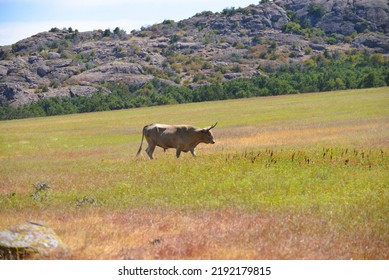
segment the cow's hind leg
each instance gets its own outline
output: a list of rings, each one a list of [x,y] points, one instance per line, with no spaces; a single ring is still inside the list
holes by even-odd
[[[153,153],[155,149],[156,145],[156,144],[153,140],[148,137],[146,137],[146,139],[148,143],[148,147],[146,148],[146,152],[151,160],[152,158],[153,160]]]
[[[151,159],[153,159],[153,153],[155,149],[155,144],[154,146],[150,145],[146,148],[146,152],[150,158]]]
[[[176,151],[176,157],[179,158],[181,153],[181,151],[182,150],[178,149]]]

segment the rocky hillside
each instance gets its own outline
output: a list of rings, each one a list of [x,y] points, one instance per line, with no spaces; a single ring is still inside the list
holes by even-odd
[[[191,18],[177,22],[166,20],[162,23],[142,28],[129,34],[119,28],[112,30],[97,30],[89,32],[79,32],[70,28],[61,30],[54,28],[18,42],[10,46],[1,46],[0,51],[0,105],[7,103],[18,105],[30,103],[39,99],[56,96],[90,96],[97,91],[109,94],[109,90],[103,86],[108,82],[123,82],[130,86],[140,85],[156,78],[169,84],[193,87],[200,85],[238,78],[265,75],[267,70],[292,61],[303,61],[314,55],[352,49],[361,49],[389,55],[389,6],[387,0],[276,0],[271,2],[267,1],[244,8],[227,8],[219,13],[205,12],[196,15]]]

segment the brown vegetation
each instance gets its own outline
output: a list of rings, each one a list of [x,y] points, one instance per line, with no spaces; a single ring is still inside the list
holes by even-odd
[[[74,213],[59,211],[48,213],[43,212],[23,213],[31,219],[48,219],[70,249],[65,255],[51,257],[66,259],[389,259],[389,236],[377,236],[369,225],[350,233],[338,228],[332,221],[306,214],[288,213],[270,213],[262,212],[250,213],[236,209],[223,209],[211,211],[188,211],[157,209],[136,209],[119,212],[100,210],[87,210]],[[12,213],[8,212],[0,214],[1,219],[10,224],[15,222],[12,218]]]

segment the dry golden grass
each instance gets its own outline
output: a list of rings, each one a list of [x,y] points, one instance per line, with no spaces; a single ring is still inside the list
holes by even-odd
[[[246,148],[284,146],[292,145],[296,146],[303,145],[327,145],[332,143],[337,144],[342,144],[342,140],[347,141],[346,145],[350,143],[355,135],[359,135],[356,144],[364,146],[385,146],[389,145],[389,140],[383,128],[389,128],[385,119],[381,121],[371,121],[364,123],[353,123],[331,124],[324,126],[319,126],[297,128],[281,127],[269,127],[265,128],[253,127],[249,127],[234,129],[221,130],[219,133],[220,140],[218,142],[219,146],[218,148],[222,147],[228,150],[234,150],[237,146]],[[371,133],[378,130],[383,133],[380,135],[375,132],[373,138]]]
[[[24,211],[23,216],[31,220],[47,220],[67,246],[68,250],[65,254],[51,256],[51,258],[72,259],[389,259],[389,250],[388,235],[382,236],[375,234],[374,229],[364,228],[351,233],[344,229],[339,229],[333,221],[312,215],[291,212],[275,213],[248,212],[235,209],[222,209],[210,211],[196,211],[156,209],[137,209],[124,211],[89,210],[73,212],[63,211],[38,211],[32,212]],[[13,224],[19,220],[12,217],[13,213],[2,213],[0,217],[7,224]]]

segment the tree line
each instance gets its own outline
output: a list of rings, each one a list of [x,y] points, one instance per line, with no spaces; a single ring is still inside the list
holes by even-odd
[[[194,87],[188,86],[181,86],[168,84],[159,79],[154,79],[141,86],[128,86],[123,82],[102,84],[101,88],[108,88],[112,93],[106,94],[102,89],[90,97],[83,96],[75,97],[58,97],[43,99],[33,103],[20,106],[15,106],[4,104],[0,106],[0,119],[5,120],[25,118],[113,110],[151,106],[231,99],[252,97],[327,91],[363,88],[380,87],[389,85],[389,60],[381,54],[370,54],[366,52],[360,52],[355,50],[343,53],[339,52],[331,53],[326,52],[322,55],[315,55],[303,62],[286,64],[274,67],[267,65],[257,70],[263,74],[250,78],[242,78]]]

